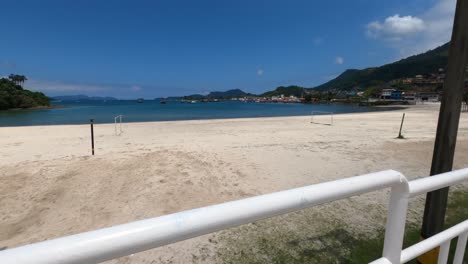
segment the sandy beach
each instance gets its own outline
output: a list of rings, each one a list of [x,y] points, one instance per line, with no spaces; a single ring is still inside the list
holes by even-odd
[[[30,243],[218,203],[388,169],[398,170],[411,179],[429,175],[438,115],[438,105],[419,105],[399,110],[379,112],[335,115],[333,125],[311,124],[310,116],[240,119],[135,123],[123,123],[123,134],[115,135],[115,124],[95,124],[95,156],[91,156],[90,125],[74,125],[11,127],[0,127],[0,247],[13,247]],[[256,248],[250,242],[262,237],[284,237],[284,242],[299,238],[305,233],[310,235],[323,233],[337,225],[353,234],[372,234],[384,225],[388,191],[381,191],[245,226],[208,235],[111,261],[108,263],[226,263],[239,249]],[[468,113],[461,115],[454,169],[468,167]],[[408,219],[409,224],[419,224],[424,196],[411,201]],[[397,139],[402,113],[406,113],[403,131],[404,139]],[[317,122],[328,122],[329,116],[318,117]],[[452,190],[468,191],[468,184]]]

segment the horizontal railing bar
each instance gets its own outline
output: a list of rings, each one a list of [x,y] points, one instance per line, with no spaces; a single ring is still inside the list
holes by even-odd
[[[468,220],[466,220],[452,227],[437,234],[422,241],[403,250],[401,256],[401,263],[405,263],[429,251],[434,248],[435,248],[452,239],[468,231]]]
[[[385,188],[403,185],[407,186],[406,178],[397,171],[388,170],[380,172],[323,183],[244,199],[163,216],[102,229],[24,246],[7,250],[0,252],[0,263],[4,264],[11,263],[19,264],[32,263],[38,264],[45,263],[51,264],[96,263],[169,244],[232,227],[275,216],[299,210],[316,205],[341,199],[360,194]]]
[[[423,178],[417,179],[409,182],[410,196],[413,197],[425,193],[443,188],[459,183],[463,181],[468,180],[468,168],[464,168],[466,169],[462,169],[441,174]]]

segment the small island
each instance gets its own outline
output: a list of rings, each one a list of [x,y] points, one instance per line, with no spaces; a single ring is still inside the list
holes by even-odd
[[[0,110],[22,109],[41,108],[46,108],[50,107],[50,98],[49,98],[41,92],[34,92],[24,89],[22,86],[27,79],[24,75],[11,74],[6,78],[0,78]]]

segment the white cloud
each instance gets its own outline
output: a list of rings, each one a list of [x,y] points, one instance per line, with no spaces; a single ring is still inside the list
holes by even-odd
[[[420,14],[404,16],[396,15],[388,17],[382,22],[378,21],[369,22],[366,26],[366,35],[371,38],[381,40],[389,46],[395,49],[399,52],[399,57],[404,57],[426,51],[437,47],[449,41],[451,36],[456,0],[436,0],[433,6]]]
[[[455,12],[456,0],[439,0],[434,6],[425,12],[422,16],[426,21],[427,27],[424,38],[423,44],[425,49],[433,48],[441,45],[445,43],[450,40],[452,31],[453,23]]]
[[[191,88],[169,85],[171,84],[157,85],[145,85],[118,83],[96,83],[98,84],[87,83],[69,82],[57,80],[39,80],[32,78],[25,82],[25,88],[29,90],[44,92],[47,96],[70,95],[82,94],[90,96],[110,96],[123,99],[133,99],[137,97],[136,94],[140,97],[146,97],[151,98],[157,97],[178,96],[199,93],[200,90],[190,87]],[[139,90],[138,93],[134,90]]]
[[[142,87],[135,85],[133,85],[133,87],[132,85],[130,89],[134,91],[138,91],[142,90]]]
[[[257,73],[258,76],[262,76],[264,74],[264,70],[263,69],[259,69],[258,68]]]
[[[410,16],[401,16],[398,14],[386,18],[384,22],[375,21],[371,22],[367,26],[367,32],[368,36],[375,38],[381,37],[393,40],[398,40],[403,37],[412,35],[416,33],[422,32],[425,28],[425,22],[421,18]]]
[[[340,56],[337,56],[335,59],[335,64],[342,65],[344,62],[344,58]]]

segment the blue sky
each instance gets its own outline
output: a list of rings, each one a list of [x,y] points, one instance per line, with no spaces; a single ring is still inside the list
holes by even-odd
[[[247,92],[258,93],[273,89],[281,85],[299,85],[311,87],[327,81],[349,68],[362,68],[381,65],[440,45],[449,40],[456,0],[405,0],[383,1],[379,0],[275,1],[238,0],[234,1],[178,1],[46,1],[1,1],[0,32],[0,77],[12,73],[25,74],[29,79],[25,87],[52,95],[80,94],[113,96],[121,98],[153,97],[202,93],[239,88]]]

